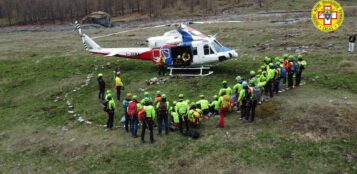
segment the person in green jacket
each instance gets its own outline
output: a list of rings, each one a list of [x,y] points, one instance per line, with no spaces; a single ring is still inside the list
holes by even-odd
[[[307,63],[303,58],[302,55],[298,55],[298,59],[297,63],[298,65],[298,69],[296,73],[295,82],[295,87],[299,87],[300,85],[302,73],[305,70]]]
[[[268,71],[267,72],[267,78],[266,89],[265,87],[266,91],[266,96],[269,92],[271,99],[273,96],[273,87],[274,83],[275,71],[276,71],[272,62],[271,64],[270,62],[269,67],[270,67]]]
[[[180,122],[179,115],[176,110],[175,107],[177,103],[175,100],[170,108],[170,113],[172,121],[172,126],[171,124],[170,130],[174,131],[178,130],[180,126]]]
[[[162,93],[160,102],[157,103],[156,106],[157,113],[158,119],[157,118],[158,124],[158,134],[161,135],[162,129],[162,122],[164,122],[165,126],[165,134],[167,135],[169,130],[168,119],[169,112],[170,106],[169,101],[167,101],[167,98],[165,94],[163,94]]]
[[[111,90],[106,90],[105,96],[105,100],[108,100],[108,96],[111,95],[112,95],[112,94]]]
[[[144,104],[143,108],[145,111],[145,117],[143,121],[142,128],[141,139],[142,143],[145,143],[145,130],[148,128],[150,132],[150,141],[152,145],[154,143],[154,139],[153,130],[154,121],[156,118],[155,108],[151,105],[150,106],[150,101],[147,97],[145,100],[144,98]]]
[[[149,94],[149,92],[144,92],[144,97],[140,102],[143,106],[146,98],[147,99],[149,100],[149,105],[151,103],[152,105],[152,99]]]
[[[185,122],[186,129],[186,133],[189,132],[189,122],[188,118],[189,106],[187,102],[185,101],[184,100],[184,96],[185,95],[181,94],[179,96],[179,102],[176,104],[175,109],[178,112],[180,121],[180,131],[183,135],[184,134],[183,129],[183,122]]]
[[[203,116],[207,116],[209,112],[209,102],[207,99],[206,100],[204,95],[200,95],[200,99],[196,104],[200,106],[198,107],[202,110]]]
[[[232,89],[229,87],[228,86],[227,81],[224,81],[222,82],[223,88],[221,88],[219,92],[219,96],[222,96],[223,92],[226,92],[224,93],[230,96],[232,95]]]
[[[106,98],[107,98],[108,101],[107,106],[107,111],[108,117],[107,124],[107,128],[111,130],[113,129],[114,119],[114,115],[116,107],[115,101],[114,100],[111,94],[107,94]]]
[[[248,120],[249,115],[250,111],[250,105],[254,95],[253,93],[254,93],[252,88],[248,86],[247,82],[243,82],[243,88],[240,93],[240,95],[238,99],[239,104],[240,102],[241,110],[241,121],[244,117],[244,119]]]
[[[264,100],[264,96],[263,94],[265,90],[264,91],[266,84],[266,77],[262,75],[261,76],[260,75],[258,79],[257,77],[257,81],[256,83],[257,87],[259,87],[261,91],[261,94],[260,101],[258,101],[258,104],[261,104]]]
[[[217,115],[219,114],[220,106],[218,101],[218,97],[216,94],[214,97],[213,95],[213,100],[209,106],[210,106],[210,110],[212,114]]]
[[[237,112],[241,112],[240,111],[239,105],[237,101],[239,96],[239,92],[240,92],[242,88],[242,84],[243,80],[242,80],[241,76],[237,76],[237,78],[236,76],[237,84],[235,84],[233,88],[234,94],[233,93],[234,100],[236,107]]]

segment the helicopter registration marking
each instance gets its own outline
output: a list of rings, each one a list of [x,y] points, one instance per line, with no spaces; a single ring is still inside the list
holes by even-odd
[[[129,56],[138,56],[140,54],[136,52],[127,52],[126,55]]]

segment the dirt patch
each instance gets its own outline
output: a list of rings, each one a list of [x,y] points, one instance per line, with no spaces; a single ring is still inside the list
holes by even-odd
[[[303,118],[297,118],[293,119],[291,123],[286,125],[290,125],[290,128],[295,134],[317,141],[324,139],[331,139],[336,138],[356,136],[357,134],[357,122],[356,109],[349,107],[334,107],[320,106],[315,104],[310,107],[307,112],[309,114]]]
[[[357,70],[357,62],[355,61],[344,60],[340,62],[338,66],[338,70],[341,72],[355,72],[356,74]]]
[[[258,106],[256,110],[256,115],[260,115],[258,116],[262,119],[266,119],[279,120],[280,118],[279,114],[275,111],[278,111],[278,107],[279,103],[275,101],[273,102],[268,102]]]
[[[48,131],[41,133],[34,132],[29,134],[21,135],[23,136],[14,137],[14,140],[9,144],[9,148],[17,152],[32,155],[42,155],[49,154],[57,156],[61,159],[69,161],[74,160],[80,159],[88,155],[96,154],[100,152],[103,152],[117,146],[121,143],[111,141],[112,138],[108,139],[103,138],[99,139],[93,136],[99,133],[89,131],[85,131],[71,130],[65,132],[57,130]],[[116,135],[105,135],[111,137]]]
[[[211,153],[203,155],[192,155],[194,154],[186,155],[182,156],[177,159],[170,159],[168,162],[168,168],[163,169],[160,173],[210,173],[213,171],[217,171],[214,173],[228,173],[229,170],[237,165],[236,160],[233,159],[229,154],[229,152],[225,151],[216,151]],[[228,163],[230,167],[225,167]],[[226,161],[223,163],[218,161]],[[206,166],[203,169],[202,166]]]

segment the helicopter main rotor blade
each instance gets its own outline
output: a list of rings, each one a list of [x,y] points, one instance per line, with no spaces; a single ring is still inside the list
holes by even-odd
[[[167,24],[152,26],[139,28],[122,31],[114,33],[104,35],[100,36],[94,37],[91,39],[95,39],[107,37],[115,35],[118,35],[130,32],[138,31],[148,29],[157,28],[166,27],[170,27],[177,26],[175,27],[181,26],[181,24],[189,25],[196,24],[206,24],[223,23],[238,23],[242,21],[197,21],[195,22],[187,22],[177,23]],[[193,32],[195,33],[192,33],[199,36],[208,37],[206,36],[200,32],[196,31],[198,30],[192,29],[191,27],[187,27]]]
[[[102,38],[111,36],[116,35],[118,35],[130,32],[142,30],[154,28],[159,28],[168,26],[166,25],[156,25],[158,26],[153,26],[140,28],[128,30],[118,32],[105,35],[94,37],[92,38],[95,39]]]

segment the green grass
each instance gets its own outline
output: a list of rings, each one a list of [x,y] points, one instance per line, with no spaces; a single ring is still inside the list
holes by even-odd
[[[356,61],[355,57],[346,54],[344,50],[346,40],[344,31],[348,29],[353,18],[348,18],[346,25],[335,33],[325,34],[318,32],[312,28],[310,23],[301,23],[294,25],[281,25],[269,23],[253,22],[238,24],[204,25],[195,27],[210,35],[219,31],[218,38],[225,46],[236,48],[241,56],[236,60],[227,61],[214,66],[214,75],[197,78],[170,78],[167,84],[147,86],[144,81],[157,75],[156,67],[149,62],[95,56],[87,54],[78,38],[69,32],[57,33],[28,33],[0,34],[1,51],[0,62],[0,173],[356,173],[357,133],[354,129],[357,125],[356,110],[356,97],[357,89],[355,65],[350,63],[352,67],[341,66],[342,61]],[[109,88],[113,89],[112,71],[116,66],[120,66],[126,88],[125,92],[130,92],[142,97],[143,93],[140,88],[148,90],[153,96],[156,90],[160,90],[168,95],[170,101],[175,100],[180,92],[192,101],[198,100],[198,95],[203,94],[210,98],[219,90],[222,80],[228,80],[231,87],[236,75],[248,76],[249,70],[259,68],[265,55],[277,56],[287,51],[279,43],[285,43],[289,46],[309,46],[309,52],[305,57],[309,65],[304,74],[305,86],[277,96],[273,100],[258,107],[256,123],[250,124],[240,122],[235,112],[226,117],[226,129],[215,129],[219,118],[213,118],[204,122],[200,128],[201,138],[195,141],[176,133],[160,137],[155,133],[156,145],[141,144],[138,139],[133,139],[120,128],[110,132],[99,126],[104,124],[106,117],[97,98],[96,75],[92,78],[89,85],[76,92],[70,92],[85,83],[87,74],[92,72],[96,66],[100,67],[94,74],[102,72]],[[144,32],[99,40],[100,45],[117,47],[130,45],[149,36],[161,34],[167,28]],[[69,113],[63,96],[69,92],[69,99],[73,104],[76,112],[94,123],[92,125],[79,124]],[[258,51],[254,46],[258,43],[270,43],[272,49]],[[87,31],[89,35],[109,33],[113,30]],[[334,49],[327,49],[323,46],[328,43],[334,43]],[[298,34],[293,38],[285,38],[285,34]],[[57,96],[61,97],[61,101],[53,102]],[[117,113],[117,118],[122,114],[121,110]],[[315,46],[320,42],[322,46]],[[352,105],[345,104],[352,101]]]

